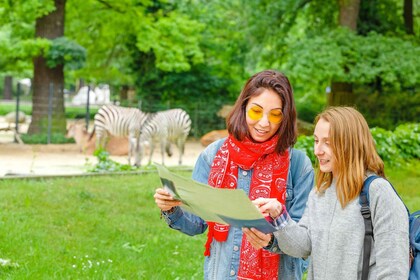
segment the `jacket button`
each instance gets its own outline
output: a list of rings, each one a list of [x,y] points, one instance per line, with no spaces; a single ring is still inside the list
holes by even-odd
[[[231,276],[234,276],[235,275],[235,271],[233,270],[231,270],[230,273]]]
[[[247,171],[242,171],[242,173],[245,177],[248,173]]]
[[[239,247],[238,246],[234,246],[233,249],[234,251],[238,251],[239,249]]]

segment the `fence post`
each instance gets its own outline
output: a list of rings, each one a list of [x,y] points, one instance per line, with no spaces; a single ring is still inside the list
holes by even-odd
[[[90,100],[90,88],[91,88],[89,84],[88,86],[87,96],[86,109],[85,121],[86,123],[86,130],[87,132],[89,128],[90,112],[89,114]]]
[[[198,103],[196,103],[194,115],[195,115],[194,126],[195,126],[194,129],[194,138],[197,139],[198,139],[198,130],[197,132],[198,124],[198,111],[199,113]]]
[[[16,104],[16,108],[15,125],[15,129],[14,142],[16,143],[20,142],[18,141],[19,125],[19,111],[20,95],[21,87],[19,81],[17,84],[17,89]]]
[[[51,142],[51,135],[52,117],[52,101],[53,97],[54,85],[53,83],[50,83],[49,90],[48,111],[48,123],[47,140],[47,144],[50,144]]]

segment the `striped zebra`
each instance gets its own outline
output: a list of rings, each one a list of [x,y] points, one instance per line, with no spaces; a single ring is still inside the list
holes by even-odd
[[[179,157],[178,164],[182,165],[182,157],[184,153],[185,143],[191,128],[191,119],[187,112],[181,109],[171,109],[169,110],[157,112],[151,115],[141,128],[140,136],[138,140],[142,143],[149,143],[150,147],[150,151],[148,164],[150,165],[154,149],[155,143],[160,143],[162,160],[162,164],[164,164],[164,156],[165,150],[168,156],[172,156],[171,143],[173,143],[178,147],[179,153]],[[138,165],[141,161],[143,156],[143,150],[141,145],[140,147],[139,160]]]
[[[96,149],[105,147],[106,142],[109,138],[109,135],[120,137],[129,137],[128,162],[131,165],[131,157],[135,155],[135,162],[138,162],[139,150],[138,140],[141,127],[144,123],[149,115],[136,108],[128,108],[115,105],[103,105],[94,116],[94,131],[96,134]],[[94,136],[92,132],[91,137]]]

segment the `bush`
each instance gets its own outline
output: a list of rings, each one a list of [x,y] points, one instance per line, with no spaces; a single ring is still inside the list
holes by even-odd
[[[94,153],[98,160],[98,162],[93,168],[88,171],[91,172],[100,173],[107,172],[111,172],[130,171],[134,171],[140,169],[137,167],[126,164],[122,164],[114,161],[109,158],[109,154],[106,150],[102,149],[97,149]]]
[[[398,148],[395,143],[395,135],[390,131],[380,128],[375,127],[370,130],[375,141],[376,147],[377,152],[384,162],[395,163],[400,161],[400,158]]]
[[[414,159],[420,159],[420,125],[416,122],[411,124],[404,124],[397,127],[394,132],[386,130],[385,129],[376,127],[371,129],[371,132],[375,142],[377,151],[379,155],[385,163],[393,166],[397,166]],[[311,160],[314,165],[316,160],[313,150],[314,141],[313,136],[306,136],[302,135],[298,137],[297,142],[294,147],[306,153]]]
[[[420,159],[420,126],[417,122],[417,124],[405,124],[401,125],[396,128],[394,133],[395,139],[395,143],[399,150],[402,158],[407,159],[413,158]]]
[[[308,136],[302,135],[298,137],[297,142],[294,147],[295,148],[304,152],[310,159],[313,165],[315,165],[316,159],[315,155],[314,154],[314,137],[312,136]]]

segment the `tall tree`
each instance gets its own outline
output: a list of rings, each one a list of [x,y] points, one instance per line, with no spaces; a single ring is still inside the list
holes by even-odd
[[[404,0],[403,14],[405,27],[407,34],[414,34],[413,19],[413,1],[411,0]]]
[[[64,111],[64,98],[63,94],[64,82],[64,65],[60,64],[53,67],[48,66],[46,58],[42,54],[34,58],[33,99],[32,116],[32,120],[27,134],[34,134],[47,133],[49,123],[52,132],[56,132],[65,133],[66,127],[66,123]],[[37,19],[35,27],[35,36],[40,38],[53,39],[64,36],[65,5],[67,0],[54,0],[55,10]],[[53,113],[50,117],[51,124],[49,122],[48,113]]]
[[[351,82],[343,81],[333,80],[331,86],[331,91],[328,97],[328,105],[332,106],[343,105],[353,105],[354,103],[353,86]],[[339,17],[338,21],[340,26],[345,27],[349,29],[354,32],[358,31],[357,30],[357,24],[359,12],[360,4],[360,0],[339,0]],[[344,72],[348,72],[348,70],[344,68]]]

